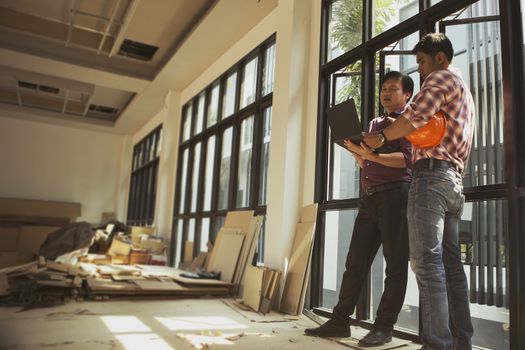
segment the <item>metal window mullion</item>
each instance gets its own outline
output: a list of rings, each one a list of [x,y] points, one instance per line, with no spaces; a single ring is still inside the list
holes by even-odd
[[[486,145],[486,165],[487,179],[486,184],[493,184],[495,179],[492,179],[493,169],[495,175],[496,169],[495,162],[492,150],[494,145],[493,140],[493,118],[489,117],[494,114],[493,106],[494,104],[492,99],[490,79],[491,75],[490,62],[487,37],[489,33],[488,34],[487,22],[478,24],[481,27],[483,39],[482,43],[483,47],[482,61],[481,62],[483,69],[482,68],[484,90],[483,97],[485,108],[484,119],[486,127],[485,133]]]
[[[487,267],[487,247],[486,249],[487,241],[487,236],[488,232],[487,227],[487,202],[483,201],[479,202],[480,214],[478,218],[479,226],[479,255],[480,261],[478,273],[479,288],[478,295],[478,303],[482,304],[486,304],[486,285],[485,270]]]
[[[495,237],[497,228],[496,226],[495,211],[495,201],[486,201],[487,209],[487,217],[486,221],[487,227],[487,270],[487,297],[486,304],[490,306],[494,306],[494,284],[495,280],[494,278],[495,256],[495,245],[496,241]]]
[[[251,177],[250,184],[251,184],[248,207],[251,209],[255,209],[259,203],[259,197],[261,178],[261,170],[263,166],[262,161],[262,153],[264,138],[263,134],[264,128],[265,108],[258,108],[255,114],[254,113],[252,148],[252,153],[250,177]]]
[[[232,147],[231,154],[230,171],[230,175],[228,193],[228,205],[227,209],[232,209],[236,208],[238,178],[239,155],[240,145],[241,124],[237,119],[233,126],[232,135]]]
[[[471,226],[472,230],[472,260],[470,270],[470,302],[478,302],[478,296],[477,271],[480,267],[479,248],[479,226],[478,222],[479,218],[479,202],[472,202],[472,222]]]
[[[493,22],[493,28],[494,38],[492,42],[494,54],[493,64],[494,70],[493,69],[494,89],[493,87],[494,95],[494,109],[496,113],[494,117],[495,121],[495,150],[496,172],[496,178],[495,176],[496,183],[500,183],[504,182],[504,159],[502,145],[504,141],[500,139],[501,127],[502,123],[501,122],[503,116],[501,112],[503,110],[501,98],[503,96],[501,82],[500,70],[501,64],[501,52],[497,43],[496,36],[499,36],[499,22]]]
[[[506,246],[503,240],[503,232],[507,228],[503,225],[504,219],[503,204],[501,200],[497,200],[496,203],[496,213],[495,217],[496,225],[495,223],[496,229],[495,234],[496,256],[495,262],[496,266],[496,290],[495,305],[498,307],[504,307],[503,292],[503,256],[501,249],[502,246]]]

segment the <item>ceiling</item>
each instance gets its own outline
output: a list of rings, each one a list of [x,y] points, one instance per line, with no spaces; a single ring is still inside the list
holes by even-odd
[[[183,89],[214,61],[277,6],[277,0],[4,0],[0,1],[0,115],[62,124],[123,134],[134,133],[162,108],[167,91]]]

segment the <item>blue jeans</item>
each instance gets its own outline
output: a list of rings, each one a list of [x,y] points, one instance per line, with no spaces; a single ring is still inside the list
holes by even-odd
[[[471,339],[473,332],[469,308],[468,287],[458,244],[458,227],[464,201],[462,179],[456,170],[435,168],[415,170],[409,193],[407,211],[411,268],[416,276],[420,294],[421,320],[422,328],[420,332],[424,350],[457,350],[472,349]]]

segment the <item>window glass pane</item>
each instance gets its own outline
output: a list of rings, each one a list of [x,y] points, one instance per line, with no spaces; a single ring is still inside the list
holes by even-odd
[[[251,167],[253,143],[253,123],[254,117],[252,116],[242,121],[241,126],[241,130],[239,152],[239,162],[237,180],[238,186],[236,196],[236,207],[246,207],[249,205],[249,201],[251,184]]]
[[[162,129],[159,130],[159,135],[157,140],[156,155],[157,157],[160,156],[161,151],[162,147],[162,135],[163,137]]]
[[[356,209],[333,211],[326,212],[323,259],[323,271],[321,307],[331,309],[337,304],[343,273],[345,269],[345,263],[348,250],[357,213]]]
[[[181,219],[177,220],[176,229],[176,243],[175,241],[176,246],[174,247],[175,255],[175,259],[174,261],[175,263],[176,268],[181,260],[181,253],[184,245],[182,241],[183,225],[183,221],[184,220]]]
[[[211,209],[212,189],[213,181],[214,159],[215,157],[215,143],[216,137],[212,135],[208,140],[207,145],[206,156],[206,160],[204,184],[204,195],[203,210],[206,211],[212,210]]]
[[[446,33],[452,42],[454,49],[453,65],[460,69],[464,80],[470,88],[474,98],[476,113],[476,125],[472,149],[464,175],[464,187],[500,184],[505,182],[503,144],[504,140],[503,127],[503,103],[501,45],[499,30],[499,21],[487,22],[447,26]],[[467,9],[466,13],[474,13],[478,11],[477,7],[472,6]]]
[[[200,166],[200,161],[201,143],[197,143],[194,150],[193,165],[192,185],[191,204],[191,212],[195,212],[197,207],[198,186]]]
[[[244,66],[243,71],[243,79],[241,85],[240,108],[242,108],[250,104],[255,101],[256,88],[257,78],[257,73],[258,59],[259,58],[255,57]]]
[[[203,128],[204,115],[205,101],[205,93],[201,93],[199,96],[198,103],[196,119],[195,132],[194,134],[197,134],[201,132]]]
[[[264,110],[263,119],[263,136],[261,152],[261,159],[259,179],[259,188],[258,205],[265,205],[267,202],[267,176],[269,160],[269,149],[271,138],[271,130],[272,110],[271,106]]]
[[[373,34],[374,36],[382,33],[418,13],[419,2],[410,0],[374,0],[373,11]]]
[[[264,65],[263,70],[262,93],[262,97],[273,91],[274,83],[274,77],[275,55],[275,43],[266,49],[264,59],[265,64]]]
[[[186,109],[186,110],[184,118],[183,127],[183,135],[182,140],[183,142],[187,140],[188,140],[191,135],[191,129],[192,109],[192,105],[191,101]]]
[[[235,99],[236,89],[237,73],[235,72],[227,78],[226,83],[225,93],[223,97],[223,102],[222,117],[223,119],[234,113],[235,107]]]
[[[328,183],[328,189],[329,199],[357,198],[359,195],[359,179],[360,169],[355,159],[348,150],[334,143],[331,143],[329,158],[331,170]],[[361,61],[358,61],[331,75],[332,82],[330,86],[335,86],[335,90],[331,91],[331,99],[333,104],[338,104],[350,98],[354,98],[358,112],[360,111],[361,101]]]
[[[185,201],[186,183],[187,179],[188,163],[188,154],[189,150],[185,149],[183,153],[182,168],[181,175],[180,192],[179,213],[184,213],[185,209]]]
[[[218,203],[218,209],[227,209],[228,207],[229,182],[230,178],[231,153],[232,151],[232,132],[233,128],[229,127],[224,131],[222,141],[221,157],[220,174],[219,182]]]
[[[495,349],[509,349],[509,332],[505,330],[509,323],[508,297],[509,293],[508,247],[508,209],[506,200],[491,200],[465,203],[459,226],[459,239],[464,267],[470,291],[470,307],[474,328],[473,345],[480,348]]]
[[[333,0],[330,7],[329,16],[328,42],[327,53],[327,62],[339,56],[343,53],[348,51],[362,43],[363,0]]]
[[[210,234],[211,234],[212,242],[215,243],[215,241],[218,231],[223,227],[225,220],[225,216],[216,216],[218,217],[213,218],[212,223],[213,221]]]
[[[192,218],[190,220],[189,218],[188,232],[187,241],[191,241],[194,242],[195,238],[195,220],[196,219]]]
[[[202,221],[201,235],[200,244],[200,252],[206,252],[208,251],[207,244],[209,239],[210,223],[210,218],[203,218]]]
[[[213,88],[211,92],[211,94],[210,103],[208,107],[207,122],[207,127],[209,127],[215,124],[218,120],[219,96],[220,85],[216,84]]]

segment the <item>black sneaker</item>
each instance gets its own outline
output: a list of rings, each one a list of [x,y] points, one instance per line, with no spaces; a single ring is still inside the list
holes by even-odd
[[[330,319],[326,322],[320,326],[315,328],[309,328],[305,329],[305,335],[324,337],[350,337],[350,330],[349,323],[341,320]]]
[[[392,341],[392,332],[390,331],[371,330],[364,338],[359,341],[358,345],[362,347],[375,347],[380,346]]]

